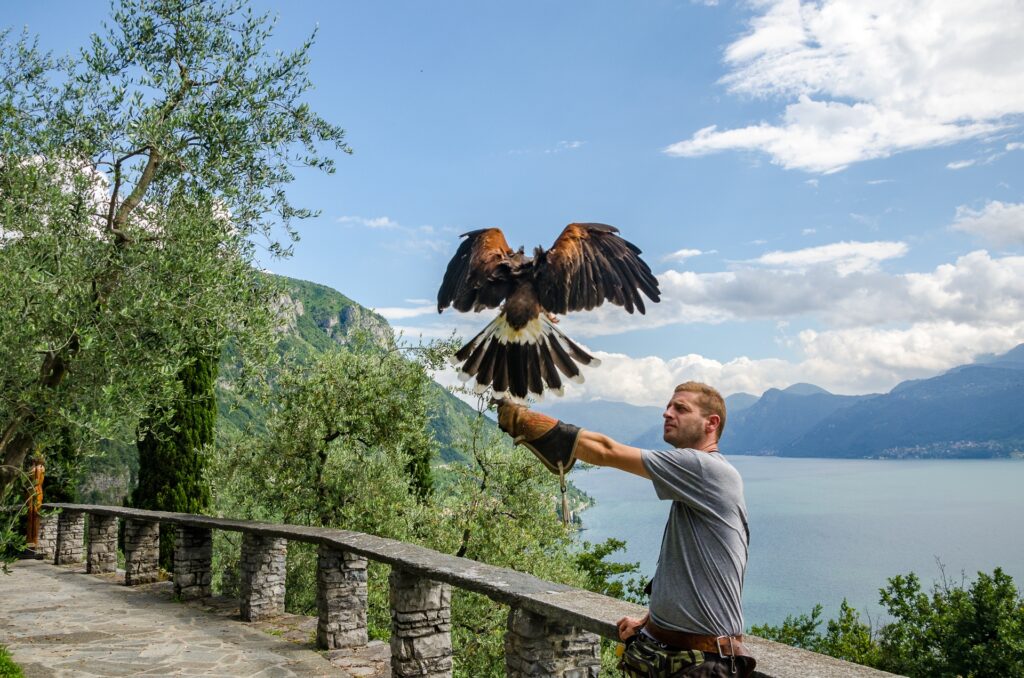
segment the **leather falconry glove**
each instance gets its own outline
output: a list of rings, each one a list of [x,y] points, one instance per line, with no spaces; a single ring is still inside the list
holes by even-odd
[[[498,420],[499,428],[512,437],[515,444],[525,446],[553,473],[559,476],[562,496],[562,509],[563,523],[568,524],[569,509],[567,500],[565,475],[572,467],[576,460],[576,449],[581,428],[558,420],[538,412],[533,411],[522,405],[502,400],[498,402]]]
[[[498,423],[500,428],[513,438],[514,444],[527,446],[553,474],[563,474],[571,469],[576,460],[576,447],[581,429],[538,412],[533,411],[522,405],[500,400],[498,408]]]

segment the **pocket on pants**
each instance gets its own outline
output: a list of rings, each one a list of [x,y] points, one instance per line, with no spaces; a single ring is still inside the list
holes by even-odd
[[[629,643],[621,659],[620,666],[626,678],[679,678],[690,674],[690,670],[704,663],[704,654],[698,651],[678,650],[664,645],[642,634],[638,634],[633,641]]]

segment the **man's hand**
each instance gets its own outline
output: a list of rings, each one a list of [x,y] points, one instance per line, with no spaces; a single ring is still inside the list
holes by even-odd
[[[624,642],[629,638],[637,634],[642,627],[646,624],[649,614],[639,618],[624,617],[617,622],[618,631],[620,640]]]

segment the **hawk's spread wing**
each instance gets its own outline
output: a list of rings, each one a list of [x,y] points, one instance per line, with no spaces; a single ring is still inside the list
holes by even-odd
[[[514,259],[515,253],[508,245],[501,230],[496,228],[477,230],[463,234],[464,240],[449,263],[438,294],[438,313],[442,312],[450,303],[461,312],[498,307],[512,289],[512,273],[519,264]]]
[[[535,261],[537,286],[541,304],[550,312],[562,314],[572,311],[589,310],[601,305],[606,300],[623,307],[631,313],[636,309],[645,312],[641,291],[656,303],[660,297],[657,280],[646,263],[640,257],[641,249],[617,235],[618,229],[609,225],[592,223],[574,224],[567,225],[551,249]]]

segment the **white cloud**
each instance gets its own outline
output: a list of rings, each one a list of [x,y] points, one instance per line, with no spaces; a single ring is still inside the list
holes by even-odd
[[[1013,124],[1013,116],[1024,113],[1024,51],[1019,48],[1020,35],[1024,32],[1024,7],[1013,0],[982,0],[966,3],[955,0],[826,0],[809,4],[792,0],[764,0],[753,4],[759,13],[751,19],[749,32],[726,48],[725,59],[730,71],[722,80],[734,94],[788,99],[780,121],[722,130],[713,125],[700,129],[689,139],[668,146],[666,154],[690,157],[726,150],[764,151],[781,167],[828,173],[840,170],[853,163],[913,149],[943,145],[981,136]]]
[[[956,170],[963,169],[969,167],[973,165],[977,162],[975,159],[956,161],[951,162],[946,165],[947,169]]]
[[[966,206],[958,206],[952,229],[972,234],[998,245],[1008,246],[1013,245],[1024,245],[1024,203],[1004,203],[997,201],[991,201],[980,211],[973,210]]]
[[[713,254],[717,253],[717,250],[711,250],[705,251],[697,249],[688,249],[684,248],[676,251],[663,257],[661,261],[675,261],[682,262],[687,259],[706,254]]]
[[[866,183],[869,185],[879,185],[888,183],[892,183],[895,181],[892,179],[877,179],[875,180],[868,180]]]
[[[806,184],[811,186],[814,188],[818,188],[819,184],[819,180],[815,178],[816,179],[809,179],[805,181]]]
[[[359,216],[342,216],[337,219],[338,223],[356,226],[361,226],[375,230],[382,229],[396,229],[400,227],[399,223],[386,216],[372,218],[368,218]]]
[[[386,307],[373,309],[374,311],[389,321],[396,320],[400,320],[437,313],[436,303],[426,305],[411,307]]]
[[[802,235],[812,235],[816,233],[817,232],[815,228],[804,228],[802,231]]]
[[[1024,324],[978,326],[947,322],[920,323],[898,330],[862,328],[821,332],[803,331],[797,338],[798,360],[736,358],[725,363],[694,353],[670,359],[648,356],[635,358],[619,353],[594,352],[602,362],[600,367],[586,370],[584,384],[567,387],[566,398],[623,400],[636,405],[662,405],[675,384],[692,379],[712,384],[726,394],[741,392],[760,394],[769,388],[784,388],[797,382],[811,382],[836,393],[886,392],[902,380],[933,376],[956,365],[965,364],[982,354],[1004,352],[1024,341]]]
[[[849,242],[846,241],[792,251],[771,251],[747,263],[777,267],[800,268],[825,264],[834,265],[840,275],[875,270],[881,261],[902,257],[908,250],[906,243],[885,241],[865,242]]]
[[[1011,142],[1006,145],[1005,150],[1008,151],[1024,150],[1024,143],[1018,142]]]

